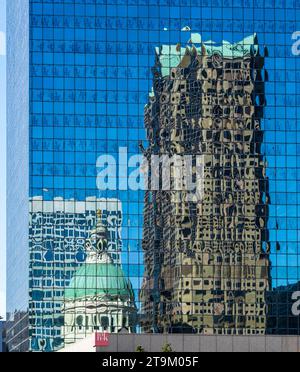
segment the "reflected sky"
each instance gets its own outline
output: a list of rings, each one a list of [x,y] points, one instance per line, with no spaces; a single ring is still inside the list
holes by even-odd
[[[5,208],[6,198],[6,179],[5,175],[6,169],[6,139],[5,135],[6,131],[6,59],[4,55],[0,55],[0,119],[0,128],[1,132],[0,141],[0,202],[2,207],[0,214],[0,315],[4,316],[6,312],[5,305],[5,257],[5,253],[6,241],[5,237],[6,233],[6,212]],[[0,32],[5,32],[5,25],[6,19],[5,8],[6,0],[0,0]],[[3,52],[3,45],[1,48]]]
[[[298,83],[300,63],[300,57],[292,55],[292,35],[300,26],[300,1],[251,0],[187,1],[182,0],[162,1],[136,1],[125,1],[90,1],[86,1],[86,7],[79,2],[74,6],[65,1],[65,9],[62,4],[44,3],[43,8],[44,14],[74,14],[78,16],[77,21],[66,29],[44,27],[43,34],[34,22],[34,13],[40,13],[42,4],[38,3],[32,5],[33,18],[32,47],[36,52],[32,59],[32,114],[31,118],[32,154],[31,196],[41,196],[49,200],[59,197],[83,200],[89,196],[116,197],[122,200],[124,220],[123,237],[124,248],[123,257],[124,269],[132,279],[134,288],[139,288],[143,272],[141,246],[143,219],[143,192],[100,192],[96,186],[97,170],[96,166],[97,158],[104,153],[117,156],[119,147],[128,147],[129,156],[139,153],[139,141],[143,141],[146,147],[143,112],[152,84],[151,68],[154,64],[154,47],[164,44],[184,44],[189,40],[191,32],[199,32],[204,40],[237,42],[252,34],[257,33],[261,54],[266,53],[265,68],[267,72],[266,93],[267,104],[263,122],[265,137],[263,149],[268,165],[271,200],[269,226],[272,245],[273,286],[284,285],[300,280],[299,224],[300,220],[300,173],[298,165],[300,150],[299,128],[300,87]],[[62,41],[69,43],[74,39],[78,42],[73,53],[63,55],[60,51]],[[97,29],[84,28],[83,16],[92,23],[96,21]],[[53,90],[65,90],[65,95],[50,98]],[[39,95],[40,88],[44,89],[43,104]],[[43,37],[45,41],[42,49],[39,40]],[[51,42],[53,38],[58,41],[55,45]],[[51,78],[54,67],[56,76]],[[64,70],[63,65],[71,66]],[[43,111],[44,119],[40,119]]]

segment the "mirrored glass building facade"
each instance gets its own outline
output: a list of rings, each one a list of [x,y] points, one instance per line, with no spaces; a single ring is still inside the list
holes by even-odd
[[[296,0],[32,0],[11,0],[8,4],[8,41],[13,45],[8,52],[8,319],[7,344],[11,351],[58,351],[96,332],[123,333],[183,333],[209,335],[300,335],[299,162],[299,110],[300,30],[300,2]],[[188,188],[188,178],[194,187]]]

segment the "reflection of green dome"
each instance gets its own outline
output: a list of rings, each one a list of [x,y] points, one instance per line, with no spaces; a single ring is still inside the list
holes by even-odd
[[[103,295],[124,297],[128,299],[134,299],[134,296],[131,284],[126,278],[123,271],[120,267],[110,263],[86,263],[78,269],[71,281],[69,286],[65,291],[65,299],[68,300],[78,299],[87,297]]]

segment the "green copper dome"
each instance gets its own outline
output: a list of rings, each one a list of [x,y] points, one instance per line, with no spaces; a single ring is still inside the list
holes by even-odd
[[[68,300],[78,299],[86,297],[104,295],[125,297],[130,299],[134,298],[132,287],[129,281],[125,277],[123,270],[118,266],[111,263],[86,263],[78,269],[65,292],[65,299]]]

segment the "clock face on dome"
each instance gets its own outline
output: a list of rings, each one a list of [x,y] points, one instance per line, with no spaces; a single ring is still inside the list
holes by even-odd
[[[106,237],[105,239],[101,239],[97,241],[97,252],[100,253],[106,251],[107,251],[108,243]]]
[[[86,251],[89,252],[101,253],[105,251],[107,251],[108,245],[108,241],[106,237],[101,237],[97,236],[95,239],[95,237],[91,237],[91,238],[87,240],[86,245]]]

